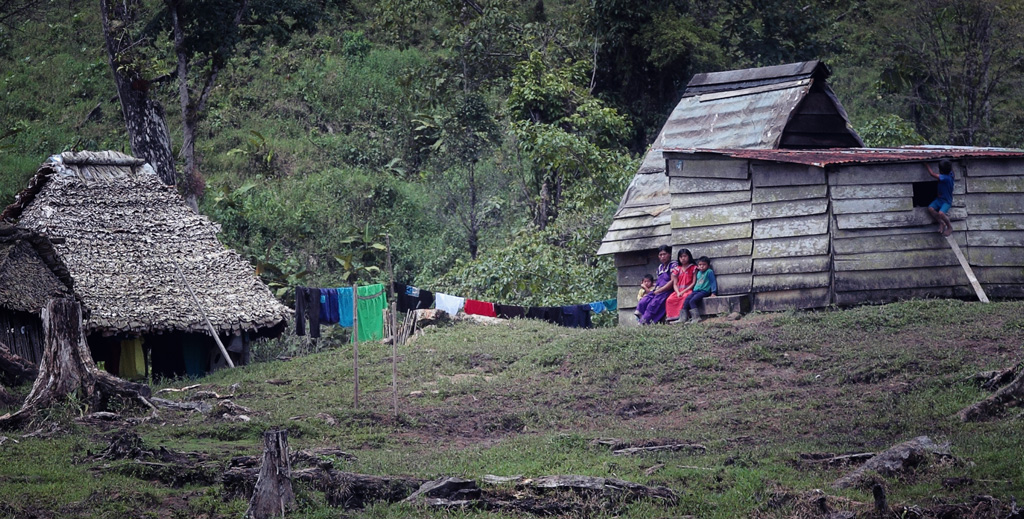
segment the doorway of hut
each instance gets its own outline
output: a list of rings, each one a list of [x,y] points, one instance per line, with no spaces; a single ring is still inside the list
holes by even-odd
[[[212,337],[201,333],[171,332],[173,333],[135,335],[121,334],[106,336],[95,334],[89,336],[87,340],[94,360],[101,369],[126,380],[166,379],[199,377],[226,366],[227,363]],[[250,344],[247,334],[220,337],[235,365],[248,364]]]

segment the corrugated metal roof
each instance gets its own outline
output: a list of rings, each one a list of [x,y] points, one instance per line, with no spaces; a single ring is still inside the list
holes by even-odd
[[[827,69],[817,61],[778,66],[703,74],[694,77],[684,96],[672,112],[647,154],[636,175],[624,194],[615,217],[616,221],[628,218],[629,229],[609,230],[597,254],[607,254],[655,248],[671,235],[670,224],[656,222],[657,217],[667,222],[670,211],[670,197],[662,149],[703,148],[729,149],[777,147],[789,117],[811,89],[815,77],[828,77]],[[622,240],[623,233],[628,230],[650,228],[645,239]],[[650,218],[637,218],[636,207],[649,209]]]
[[[931,161],[947,158],[959,159],[966,158],[1007,158],[1024,159],[1024,150],[1017,149],[946,146],[909,146],[896,148],[838,148],[818,150],[793,150],[769,149],[665,148],[664,153],[705,153],[747,159],[802,164],[820,167],[839,164],[913,162],[918,161]]]

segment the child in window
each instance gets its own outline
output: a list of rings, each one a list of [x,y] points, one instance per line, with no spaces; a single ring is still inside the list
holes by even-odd
[[[700,301],[706,297],[711,296],[717,293],[717,285],[716,278],[708,257],[702,256],[697,261],[697,271],[695,284],[693,288],[693,292],[685,299],[683,307],[683,313],[679,318],[689,320],[689,323],[698,323],[701,321],[699,311],[697,306]]]

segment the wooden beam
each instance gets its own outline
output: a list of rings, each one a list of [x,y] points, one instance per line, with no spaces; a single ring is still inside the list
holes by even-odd
[[[947,236],[946,240],[955,254],[957,259],[967,276],[978,297],[981,302],[988,303],[989,300],[977,278],[971,268],[967,260],[964,256],[955,240],[952,236]]]

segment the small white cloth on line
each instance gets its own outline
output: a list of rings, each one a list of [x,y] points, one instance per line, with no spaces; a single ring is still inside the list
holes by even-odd
[[[450,295],[441,293],[435,293],[435,303],[436,309],[442,310],[452,316],[456,316],[461,309],[465,306],[465,298]]]

